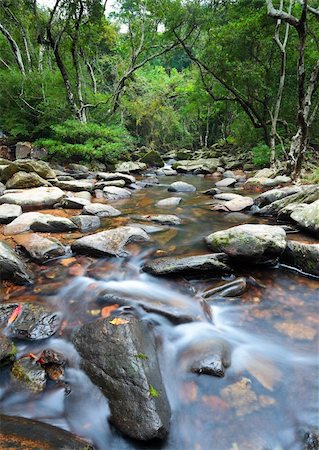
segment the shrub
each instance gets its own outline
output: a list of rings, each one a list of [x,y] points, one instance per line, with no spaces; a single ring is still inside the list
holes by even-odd
[[[254,165],[260,168],[263,168],[269,166],[271,151],[270,147],[265,144],[261,143],[251,149],[252,157],[252,161]],[[276,146],[276,158],[280,157],[282,153],[282,149],[280,146]]]

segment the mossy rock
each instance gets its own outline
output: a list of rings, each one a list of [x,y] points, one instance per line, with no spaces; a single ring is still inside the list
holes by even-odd
[[[189,150],[182,149],[178,151],[177,151],[176,155],[176,159],[179,160],[190,160],[192,157],[193,156],[191,151]]]
[[[9,364],[15,360],[16,352],[17,352],[16,347],[12,341],[6,336],[1,333],[0,334],[0,367],[4,365]]]
[[[140,161],[148,165],[149,166],[161,167],[164,166],[164,162],[161,156],[158,152],[154,150],[150,150],[147,154],[140,159]]]
[[[23,388],[31,391],[35,393],[40,392],[45,388],[46,382],[46,373],[44,369],[33,359],[29,357],[23,357],[15,362],[12,367],[11,371],[11,375],[13,379],[16,383]]]

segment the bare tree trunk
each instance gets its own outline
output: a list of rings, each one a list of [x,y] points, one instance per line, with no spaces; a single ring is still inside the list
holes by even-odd
[[[209,124],[210,112],[210,108],[208,105],[207,109],[206,124],[205,141],[205,147],[208,148],[209,129]]]
[[[18,66],[23,76],[26,74],[24,65],[21,53],[19,48],[16,42],[11,35],[7,29],[0,23],[0,32],[4,35],[8,42],[11,48]]]
[[[86,60],[86,64],[91,78],[94,95],[95,94],[97,93],[97,84],[96,79],[92,65],[87,61]]]

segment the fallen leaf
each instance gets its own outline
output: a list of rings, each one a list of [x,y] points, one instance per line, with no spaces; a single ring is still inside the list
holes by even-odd
[[[112,305],[103,307],[101,311],[101,316],[104,318],[109,317],[112,311],[116,310],[119,306],[119,304],[114,304]]]
[[[117,317],[115,318],[109,322],[110,324],[115,325],[120,325],[124,324],[129,323],[129,321],[120,317]]]
[[[21,304],[20,306],[19,304],[13,311],[11,315],[8,320],[8,322],[7,324],[9,325],[15,321],[17,317],[21,314],[22,308]]]

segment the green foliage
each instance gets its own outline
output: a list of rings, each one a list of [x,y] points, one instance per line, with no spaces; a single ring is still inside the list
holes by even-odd
[[[271,151],[270,147],[265,144],[261,143],[259,143],[259,144],[251,149],[252,157],[252,161],[257,167],[261,168],[268,167],[270,161]],[[282,150],[281,146],[276,146],[275,153],[276,151],[276,158],[280,158],[282,154]]]
[[[149,389],[150,395],[155,398],[157,398],[159,395],[157,390],[151,385],[150,384]]]
[[[319,168],[317,168],[311,173],[305,174],[307,175],[303,178],[303,182],[307,183],[308,184],[319,184]]]

